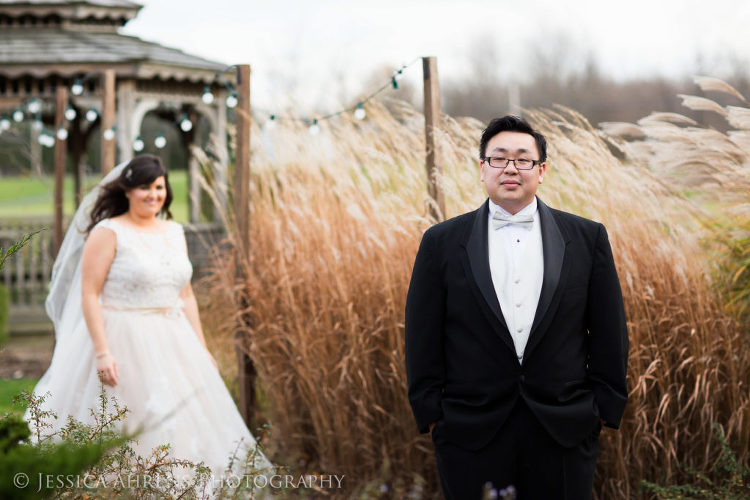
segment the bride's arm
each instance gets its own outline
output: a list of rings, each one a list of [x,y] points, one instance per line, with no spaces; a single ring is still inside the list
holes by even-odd
[[[207,347],[202,329],[197,302],[191,284],[189,283],[180,291],[180,296],[184,302],[184,311],[187,318],[203,347],[207,349]]]
[[[103,320],[99,296],[115,254],[116,246],[116,236],[113,231],[103,228],[97,228],[91,232],[83,248],[81,267],[82,308],[85,321],[94,346],[97,371],[102,374],[102,379],[105,384],[113,386],[117,384],[117,366],[114,358],[109,351],[104,329]]]
[[[180,291],[180,296],[184,303],[184,311],[187,318],[200,342],[209,354],[214,365],[217,365],[213,357],[208,350],[204,335],[202,329],[196,297],[195,296],[190,283],[189,283]]]

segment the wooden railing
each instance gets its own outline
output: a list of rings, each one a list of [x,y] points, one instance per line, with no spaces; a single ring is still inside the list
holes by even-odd
[[[18,241],[26,234],[40,230],[32,239],[7,262],[2,271],[2,283],[9,290],[10,303],[9,328],[13,334],[29,330],[40,330],[49,329],[50,325],[44,312],[44,304],[52,266],[53,236],[51,229],[52,221],[51,217],[19,217],[0,219],[0,246],[6,248]]]
[[[8,289],[10,300],[9,329],[11,334],[36,333],[52,332],[52,325],[46,315],[44,308],[53,262],[53,242],[52,217],[24,217],[0,218],[0,247],[7,248],[27,234],[42,229],[30,240],[28,244],[10,259],[2,270],[2,283]],[[212,266],[212,249],[221,243],[224,237],[223,227],[215,224],[198,224],[193,226],[186,226],[185,230],[189,253],[194,269],[194,278],[204,276]]]

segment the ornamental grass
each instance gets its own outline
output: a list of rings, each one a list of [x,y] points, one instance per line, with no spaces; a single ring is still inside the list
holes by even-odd
[[[408,402],[404,362],[404,306],[412,265],[422,233],[432,224],[424,164],[424,118],[404,103],[370,102],[364,122],[342,116],[321,124],[321,133],[312,136],[301,122],[278,120],[275,128],[252,128],[251,249],[247,255],[218,254],[213,274],[204,283],[203,312],[210,342],[231,379],[234,373],[233,338],[240,319],[247,349],[257,371],[263,419],[272,422],[273,434],[268,447],[276,459],[304,471],[345,474],[346,495],[433,498],[439,489],[431,440],[417,433]],[[748,235],[750,108],[728,108],[712,101],[726,112],[734,131],[725,134],[658,113],[637,124],[604,124],[599,129],[571,109],[533,110],[525,114],[546,136],[550,145],[547,175],[538,195],[548,204],[606,224],[623,290],[631,344],[628,376],[630,396],[620,431],[603,430],[595,487],[599,499],[647,497],[640,487],[642,479],[658,483],[691,483],[690,469],[712,476],[721,449],[711,424],[718,424],[741,462],[747,463],[750,440],[750,335],[726,292],[738,265],[731,248]],[[476,208],[486,199],[480,182],[477,147],[483,125],[477,121],[443,116],[437,137],[447,218]],[[239,279],[235,268],[240,265],[247,278]]]

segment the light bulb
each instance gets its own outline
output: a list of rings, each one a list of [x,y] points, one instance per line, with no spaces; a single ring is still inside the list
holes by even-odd
[[[82,84],[80,80],[78,78],[71,87],[71,90],[72,94],[77,96],[82,94],[84,89]]]
[[[161,149],[165,147],[167,142],[166,138],[160,133],[156,138],[154,141],[154,146],[155,144],[156,148]]]
[[[14,121],[18,122],[22,122],[24,118],[24,114],[22,110],[18,109],[13,113],[12,117]]]
[[[43,124],[40,119],[36,119],[33,123],[33,129],[36,131],[41,131],[43,128]]]
[[[206,86],[202,95],[202,100],[205,104],[209,104],[213,103],[214,99],[214,97],[209,87],[207,86]]]
[[[9,119],[8,118],[4,116],[0,121],[0,131],[4,131],[9,129],[11,124]]]
[[[68,136],[68,132],[65,128],[61,127],[57,130],[56,136],[58,140],[63,141],[67,140]]]
[[[366,117],[366,113],[364,108],[362,104],[360,103],[354,112],[354,118],[358,120],[362,120]]]
[[[193,127],[193,125],[191,121],[186,117],[185,117],[181,120],[180,125],[180,127],[183,132],[189,132]]]
[[[52,136],[45,133],[39,136],[38,142],[42,145],[49,148],[50,147],[54,146],[55,141],[53,137]]]
[[[320,131],[320,128],[317,122],[317,120],[314,120],[313,124],[309,127],[309,131],[311,135],[318,135]]]
[[[41,105],[38,99],[32,99],[29,103],[27,108],[30,113],[35,114],[39,113],[41,109]]]
[[[111,127],[103,132],[103,136],[105,140],[109,141],[114,139],[115,135],[115,131],[113,127]]]
[[[237,94],[238,93],[234,92],[230,95],[226,97],[226,103],[227,107],[231,108],[235,108],[237,106],[238,102]]]
[[[77,115],[76,111],[72,106],[68,106],[64,114],[65,118],[69,121],[71,121],[75,119]]]
[[[86,119],[90,122],[94,122],[97,118],[98,114],[96,110],[92,108],[86,112]]]
[[[138,136],[135,140],[133,144],[133,148],[135,152],[140,152],[144,149],[145,145],[144,141],[142,140],[140,136]]]
[[[403,75],[403,69],[406,67],[402,67],[402,68],[394,72],[391,80],[393,89],[398,89],[398,81],[402,79]]]

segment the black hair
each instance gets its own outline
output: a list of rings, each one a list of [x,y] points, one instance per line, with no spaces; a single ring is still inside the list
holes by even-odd
[[[173,198],[172,190],[168,180],[168,174],[159,157],[152,155],[140,155],[132,159],[122,171],[119,177],[101,187],[101,191],[91,211],[91,221],[85,232],[89,233],[99,221],[126,213],[129,208],[129,202],[125,194],[129,190],[145,185],[150,185],[159,177],[163,176],[165,181],[166,195],[164,203],[159,213],[165,215],[167,219],[171,219],[172,215],[169,208]]]
[[[544,136],[533,128],[530,124],[520,117],[513,115],[508,115],[501,118],[496,118],[491,121],[483,132],[481,138],[479,151],[481,161],[485,158],[487,145],[490,140],[499,133],[507,131],[525,133],[530,135],[534,138],[540,157],[539,162],[546,162],[546,140]]]

